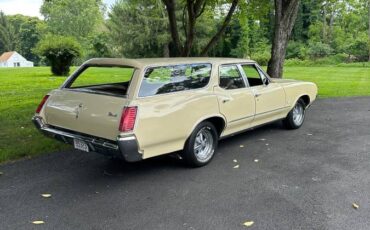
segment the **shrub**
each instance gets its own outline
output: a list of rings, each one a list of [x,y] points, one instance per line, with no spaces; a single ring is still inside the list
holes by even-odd
[[[309,44],[308,53],[309,56],[313,59],[325,57],[331,55],[333,51],[331,47],[327,44],[320,42],[313,42]]]
[[[51,35],[49,34],[44,37],[37,45],[34,51],[39,55],[45,57],[47,61],[51,66],[51,70],[53,74],[58,76],[69,75],[70,67],[74,59],[81,55],[81,49],[80,45],[74,38],[55,35]]]
[[[263,51],[265,52],[255,53],[251,55],[251,59],[255,61],[260,65],[265,66],[267,66],[269,60],[271,56],[271,54],[267,51]]]
[[[303,43],[295,41],[290,41],[288,44],[286,52],[286,58],[289,59],[295,58],[304,59],[307,51],[306,50],[305,46]]]

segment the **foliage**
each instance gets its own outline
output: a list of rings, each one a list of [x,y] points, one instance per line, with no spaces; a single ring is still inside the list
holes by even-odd
[[[49,32],[53,34],[67,36],[71,36],[75,38],[81,42],[85,39],[95,31],[99,23],[101,24],[103,20],[103,14],[104,8],[101,0],[45,0],[41,8],[41,12],[45,19],[47,26]]]
[[[90,46],[88,50],[87,58],[100,57],[112,57],[114,56],[111,45],[112,41],[111,37],[107,33],[103,32],[101,33],[97,33],[96,35],[90,36],[88,41],[89,41]]]
[[[9,23],[6,16],[5,15],[1,10],[0,12],[0,56],[3,52],[15,50],[14,49],[15,44],[14,39],[15,35],[14,34],[14,29]]]
[[[313,42],[309,44],[308,51],[308,55],[313,59],[325,57],[331,54],[332,54],[333,51],[330,45],[320,42]]]
[[[7,16],[9,23],[13,26],[14,30],[14,40],[15,44],[14,49],[22,55],[28,60],[33,61],[37,65],[40,60],[40,58],[31,51],[36,45],[40,39],[43,32],[44,22],[36,17],[31,17],[17,14],[17,15]]]
[[[160,1],[152,0],[119,0],[113,5],[109,14],[109,19],[107,23],[108,28],[116,49],[118,50],[120,54],[126,57],[151,57],[160,56],[168,54],[168,48],[169,36],[167,27],[168,25],[164,9]]]
[[[44,57],[45,57],[51,66],[51,70],[53,74],[59,76],[66,75],[70,72],[70,67],[74,58],[79,57],[81,53],[81,48],[78,42],[72,37],[67,37],[55,35],[47,35],[38,43],[35,52]]]

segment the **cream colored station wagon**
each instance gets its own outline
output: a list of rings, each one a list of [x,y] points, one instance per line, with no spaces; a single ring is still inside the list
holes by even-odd
[[[133,162],[160,155],[182,150],[182,157],[190,166],[202,166],[210,162],[214,155],[219,139],[272,121],[283,120],[284,125],[290,129],[299,128],[303,123],[306,110],[316,98],[317,88],[314,83],[291,80],[271,79],[254,61],[242,59],[216,58],[170,58],[148,59],[114,59],[102,58],[88,60],[77,71],[71,75],[59,89],[53,90],[45,96],[36,111],[33,121],[42,132],[66,143],[73,144],[76,149],[101,153],[111,155],[120,156],[129,162]]]

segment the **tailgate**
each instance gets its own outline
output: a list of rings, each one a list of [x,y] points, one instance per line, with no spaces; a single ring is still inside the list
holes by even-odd
[[[119,132],[118,129],[123,107],[128,103],[128,98],[82,92],[64,89],[59,89],[52,92],[44,108],[44,118],[47,124],[62,128],[71,130],[90,135],[112,140],[115,140]]]

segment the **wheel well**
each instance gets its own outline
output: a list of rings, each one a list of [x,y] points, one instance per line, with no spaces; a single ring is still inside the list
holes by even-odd
[[[299,98],[301,99],[304,101],[306,108],[310,103],[310,99],[308,95],[304,95]]]
[[[204,121],[208,121],[210,122],[214,125],[217,130],[219,136],[220,136],[225,127],[225,122],[223,118],[219,117],[212,117],[207,119]]]

